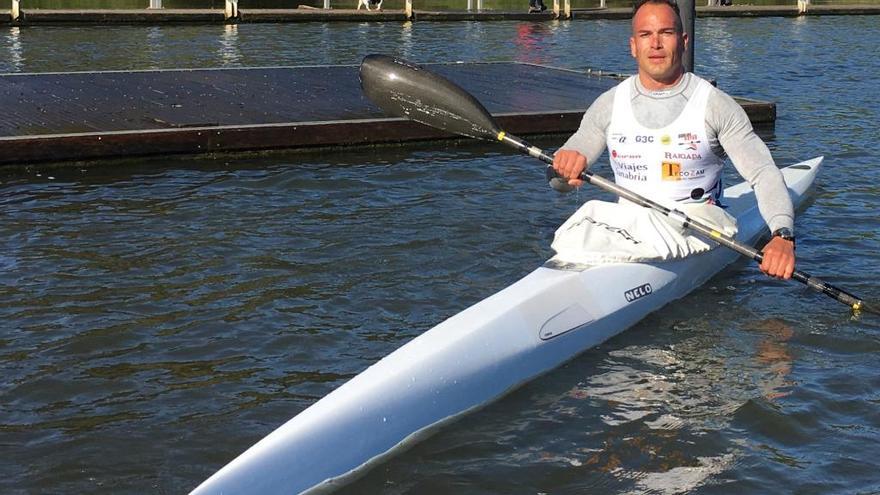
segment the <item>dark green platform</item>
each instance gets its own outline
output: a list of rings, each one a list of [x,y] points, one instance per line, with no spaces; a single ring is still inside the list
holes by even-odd
[[[5,103],[0,118],[0,164],[86,160],[116,157],[318,147],[370,145],[452,137],[428,127],[397,118],[388,118],[365,98],[360,90],[356,66],[295,67],[102,72],[0,75],[0,98]],[[510,62],[439,64],[429,66],[474,94],[509,132],[521,135],[572,133],[577,127],[584,111],[597,96],[617,83],[617,79],[536,65]],[[772,123],[775,119],[775,104],[744,100],[740,102],[755,123]]]

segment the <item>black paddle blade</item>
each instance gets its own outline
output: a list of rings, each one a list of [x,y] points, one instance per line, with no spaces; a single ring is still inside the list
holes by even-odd
[[[480,139],[497,140],[500,130],[489,113],[480,102],[460,87],[441,76],[412,63],[384,55],[374,54],[365,57],[360,67],[360,80],[362,88],[367,97],[388,114],[409,119],[447,132]]]
[[[871,313],[876,315],[880,315],[880,308],[875,304],[871,304],[863,302],[857,311],[861,311]]]

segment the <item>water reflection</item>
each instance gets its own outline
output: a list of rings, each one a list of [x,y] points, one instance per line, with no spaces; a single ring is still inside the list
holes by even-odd
[[[702,48],[701,52],[705,54],[708,64],[699,59],[695,60],[695,65],[702,66],[697,71],[712,77],[721,72],[731,73],[740,70],[737,46],[731,31],[723,22],[707,22],[704,28],[700,30],[698,38],[694,48]],[[698,45],[706,45],[701,47]]]
[[[516,61],[539,64],[547,64],[551,61],[546,46],[546,38],[552,35],[552,29],[547,23],[527,22],[522,22],[516,28],[516,35],[514,39],[517,50],[515,57]]]
[[[467,23],[463,26],[464,30],[464,37],[465,41],[464,46],[479,46],[486,43],[488,39],[493,39],[488,34],[486,30],[485,23],[479,22],[470,22],[472,23]]]
[[[24,59],[21,37],[21,31],[19,27],[15,26],[14,27],[10,27],[7,35],[8,61],[8,67],[5,69],[10,72],[17,72],[22,71]]]
[[[227,66],[240,64],[242,57],[239,44],[238,29],[238,24],[226,24],[220,38],[220,47],[218,51],[218,57],[222,60],[222,64]]]
[[[399,51],[403,58],[410,59],[414,57],[413,23],[410,20],[402,24],[401,29]]]
[[[684,340],[668,345],[631,345],[611,352],[599,369],[588,368],[588,377],[549,404],[541,405],[551,417],[579,424],[586,437],[576,442],[550,443],[531,453],[530,462],[591,468],[592,483],[626,486],[626,493],[684,493],[697,488],[736,465],[748,453],[736,438],[711,438],[720,426],[756,400],[773,402],[790,394],[792,357],[786,343],[794,334],[794,329],[780,318],[745,322],[738,338],[742,346],[718,345],[719,336],[711,327],[710,319],[677,327],[689,335]],[[745,382],[732,386],[728,370],[742,370],[754,376],[754,383]],[[707,442],[716,444],[710,449],[704,449]],[[753,394],[760,390],[760,398]]]
[[[165,30],[159,26],[152,26],[147,28],[146,37],[146,45],[144,49],[150,68],[162,67],[162,62],[165,57],[163,47]]]
[[[789,389],[794,383],[789,378],[792,368],[792,362],[793,358],[786,343],[794,334],[792,327],[780,319],[769,319],[758,322],[752,329],[761,335],[761,339],[756,345],[755,361],[759,368],[764,370],[764,377],[759,384],[765,399],[772,401],[786,396],[791,393]]]

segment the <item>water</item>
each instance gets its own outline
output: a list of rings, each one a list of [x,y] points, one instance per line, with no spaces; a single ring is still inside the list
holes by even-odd
[[[22,4],[24,9],[143,9],[150,5],[149,0],[28,0],[26,4]],[[288,0],[242,0],[238,3],[242,9],[290,9],[302,5],[323,8],[324,0],[299,0],[295,2]],[[167,9],[223,9],[225,4],[224,0],[162,0],[162,6]],[[413,0],[415,10],[467,10],[467,0]],[[483,5],[484,10],[524,10],[528,3],[521,0],[484,0]],[[811,4],[872,4],[877,0],[812,0]],[[746,2],[734,2],[750,5],[795,5],[794,0],[750,0]],[[601,0],[570,0],[571,8],[598,8]],[[357,4],[355,0],[331,0],[331,7],[335,9],[354,9]],[[385,0],[382,7],[387,10],[403,9],[404,0]],[[606,0],[607,7],[614,8],[621,7],[628,8],[633,4],[626,0]],[[11,0],[0,0],[0,9],[10,9]]]
[[[144,9],[150,5],[149,0],[28,0],[26,4],[22,3],[23,9]],[[324,0],[299,0],[295,2],[288,0],[241,0],[239,4],[241,9],[290,9],[302,5],[323,8]],[[224,9],[225,0],[162,0],[162,7],[169,9]],[[414,8],[418,10],[467,10],[467,0],[413,0]],[[484,0],[483,5],[484,10],[525,10],[529,3],[522,0]],[[875,0],[813,0],[812,4],[872,4]],[[746,2],[737,2],[752,5],[794,5],[795,1],[773,0],[750,0]],[[601,0],[570,0],[571,8],[598,8]],[[354,9],[357,4],[355,0],[331,0],[331,7],[335,9]],[[385,0],[382,7],[387,10],[403,8],[404,0]],[[611,8],[620,7],[630,7],[632,3],[625,0],[606,0],[606,5]],[[0,0],[0,8],[8,10],[12,0]]]
[[[0,172],[0,322],[0,446],[0,493],[184,493],[278,425],[414,336],[521,277],[547,257],[554,228],[594,191],[561,197],[544,185],[541,164],[489,144],[437,143],[419,147],[189,159],[167,158],[61,168],[38,166]],[[342,493],[553,493],[877,493],[880,489],[875,460],[880,456],[880,329],[875,318],[852,319],[844,307],[797,285],[769,280],[744,261],[614,339],[442,431],[347,487]],[[876,211],[880,109],[875,82],[880,62],[870,54],[880,41],[880,26],[872,16],[799,19],[705,19],[698,24],[697,70],[736,94],[777,100],[780,119],[767,141],[780,164],[826,155],[813,202],[797,219],[800,266],[870,299],[877,300],[878,218]],[[356,63],[367,52],[392,52],[423,62],[461,60],[521,60],[567,67],[631,71],[625,21],[541,23],[351,24],[66,28],[3,28],[0,37],[0,71],[17,72]],[[556,147],[562,137],[539,143]]]

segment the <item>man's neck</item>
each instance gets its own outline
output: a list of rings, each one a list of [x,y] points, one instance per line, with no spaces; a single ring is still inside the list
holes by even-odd
[[[668,81],[660,81],[652,78],[646,74],[639,72],[639,81],[644,89],[650,92],[664,91],[669,90],[677,86],[681,81],[686,71],[682,71]]]
[[[687,80],[686,73],[682,73],[673,84],[664,84],[659,86],[655,85],[650,87],[645,85],[644,81],[641,76],[637,78],[636,82],[637,90],[642,93],[651,96],[656,97],[671,96],[685,89]]]

